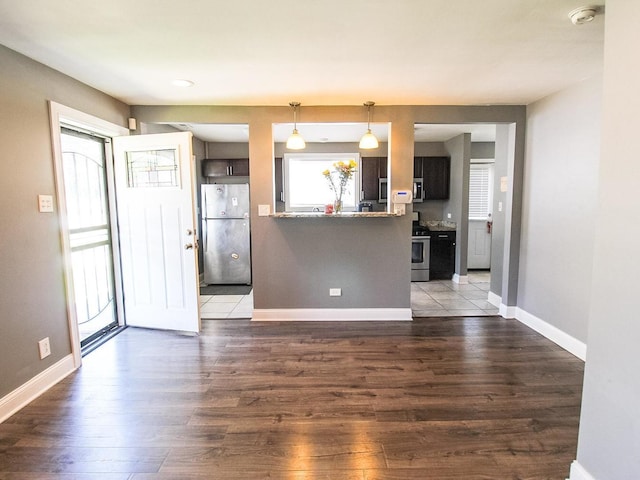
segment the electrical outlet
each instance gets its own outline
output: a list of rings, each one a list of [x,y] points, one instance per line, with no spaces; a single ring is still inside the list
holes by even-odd
[[[329,295],[332,296],[341,296],[341,288],[330,288]]]
[[[394,209],[394,214],[400,216],[405,215],[406,211],[406,205],[404,204],[399,204],[395,203],[394,205],[393,203]]]
[[[39,353],[40,355],[40,359],[43,359],[49,356],[51,353],[49,337],[46,337],[38,342]]]

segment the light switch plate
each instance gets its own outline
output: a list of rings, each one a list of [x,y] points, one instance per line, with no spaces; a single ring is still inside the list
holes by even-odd
[[[50,342],[49,337],[46,337],[38,342],[39,353],[40,355],[40,359],[43,359],[47,357],[51,354]]]
[[[258,216],[269,216],[270,214],[270,205],[266,204],[261,204],[259,205],[258,206]]]
[[[43,212],[45,213],[49,212],[53,212],[53,199],[52,195],[38,195],[38,204],[39,212]]]

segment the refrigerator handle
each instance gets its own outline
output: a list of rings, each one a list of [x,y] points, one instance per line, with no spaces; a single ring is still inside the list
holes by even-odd
[[[207,238],[208,240],[207,233],[207,226],[208,220],[204,219],[203,218],[202,225],[202,230],[201,234],[203,243],[203,251],[207,253]],[[196,243],[197,245],[197,241],[196,239]]]
[[[207,188],[202,188],[201,191],[201,218],[203,219],[207,218],[206,207],[206,194]]]

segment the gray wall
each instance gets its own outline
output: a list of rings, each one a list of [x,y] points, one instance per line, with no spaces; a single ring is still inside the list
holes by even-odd
[[[594,78],[543,99],[527,107],[527,134],[520,259],[520,278],[518,290],[518,307],[584,342],[587,338],[587,318],[592,295],[591,286],[600,148],[602,78]]]
[[[640,184],[640,165],[636,140],[640,129],[640,119],[637,114],[640,109],[640,56],[633,53],[639,36],[635,18],[640,17],[640,3],[622,0],[607,0],[605,20],[605,51],[603,91],[602,154],[599,170],[599,204],[593,223],[596,233],[594,252],[592,298],[589,313],[588,346],[577,457],[579,463],[596,479],[640,479],[640,418],[638,407],[640,403],[640,377],[638,373],[640,336],[640,325],[637,314],[638,292],[637,274],[640,269],[638,242],[640,235],[638,188]],[[571,475],[573,479],[585,478]]]
[[[206,142],[206,158],[234,159],[249,158],[249,146],[248,142]]]
[[[519,265],[521,230],[522,226],[521,218],[524,163],[519,160],[524,154],[525,144],[518,140],[525,136],[525,125],[513,123],[507,126],[506,133],[507,146],[506,150],[507,160],[507,183],[506,202],[504,206],[505,215],[504,234],[504,240],[500,246],[502,250],[502,283],[501,290],[502,304],[511,307],[517,306],[518,299],[517,294],[519,278]]]
[[[495,156],[495,142],[471,142],[471,159],[493,159]]]
[[[0,45],[0,210],[0,223],[3,227],[0,233],[0,264],[2,268],[0,281],[0,399],[61,359],[71,353],[70,336],[67,319],[63,277],[63,264],[57,206],[54,213],[37,213],[37,194],[55,195],[54,168],[47,100],[52,100],[123,126],[129,114],[129,107],[93,89],[10,50]],[[49,336],[53,355],[43,360],[39,359],[37,341]]]
[[[252,212],[252,245],[254,304],[257,309],[304,308],[356,308],[387,307],[410,308],[410,215],[399,218],[350,220],[340,219],[302,220],[278,219],[256,216],[258,204],[273,204],[273,159],[277,151],[272,139],[272,124],[290,122],[290,107],[134,106],[132,110],[135,117],[144,122],[249,123],[249,151],[251,175],[250,181]],[[414,140],[413,131],[415,123],[518,123],[524,132],[525,108],[513,106],[474,107],[376,106],[376,121],[391,123],[389,149],[392,189],[410,188],[413,175]],[[362,111],[360,106],[334,106],[330,107],[304,107],[305,121],[316,123],[361,122]],[[328,297],[328,287],[339,287],[351,293],[342,297]],[[354,276],[345,271],[343,262],[356,267]],[[348,259],[341,253],[336,253],[337,248],[349,250]],[[517,140],[517,145],[524,145],[523,133]],[[522,149],[517,161],[522,162]]]
[[[322,218],[318,219],[278,219],[259,217],[252,217],[252,244],[254,304],[257,309],[329,308],[410,308],[410,216],[397,218],[375,219]],[[274,145],[272,139],[272,116],[266,113],[250,125],[250,147],[252,206],[261,203],[272,203]],[[410,188],[413,176],[413,124],[404,123],[392,129],[389,154],[392,188]],[[305,108],[305,120],[312,122],[337,122],[342,118],[348,122],[352,113],[350,106],[325,109]],[[329,288],[342,288],[342,297],[329,297]],[[378,121],[385,117],[377,112]]]
[[[451,158],[450,198],[444,205],[444,219],[453,221],[457,223],[456,236],[456,252],[455,273],[461,276],[467,275],[468,238],[469,186],[469,176],[471,148],[471,134],[465,133],[448,140],[444,145]],[[450,212],[451,219],[447,218]]]
[[[443,142],[415,142],[414,148],[415,156],[448,156],[448,153],[445,147]]]
[[[502,297],[503,268],[505,236],[505,228],[506,222],[505,213],[507,202],[507,196],[506,192],[501,192],[501,177],[508,177],[508,168],[510,155],[509,146],[509,139],[510,129],[509,125],[496,125],[496,140],[494,148],[494,178],[493,201],[493,220],[491,242],[491,269],[490,291],[499,297]]]

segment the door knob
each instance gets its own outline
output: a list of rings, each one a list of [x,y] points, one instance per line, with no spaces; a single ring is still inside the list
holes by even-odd
[[[190,236],[194,234],[193,230],[189,229],[188,228],[186,232],[188,236]]]
[[[183,247],[187,250],[189,249],[193,249],[194,245],[193,247],[193,244],[187,244]]]
[[[239,257],[240,256],[236,253],[232,253],[231,256],[234,260],[237,260]]]

